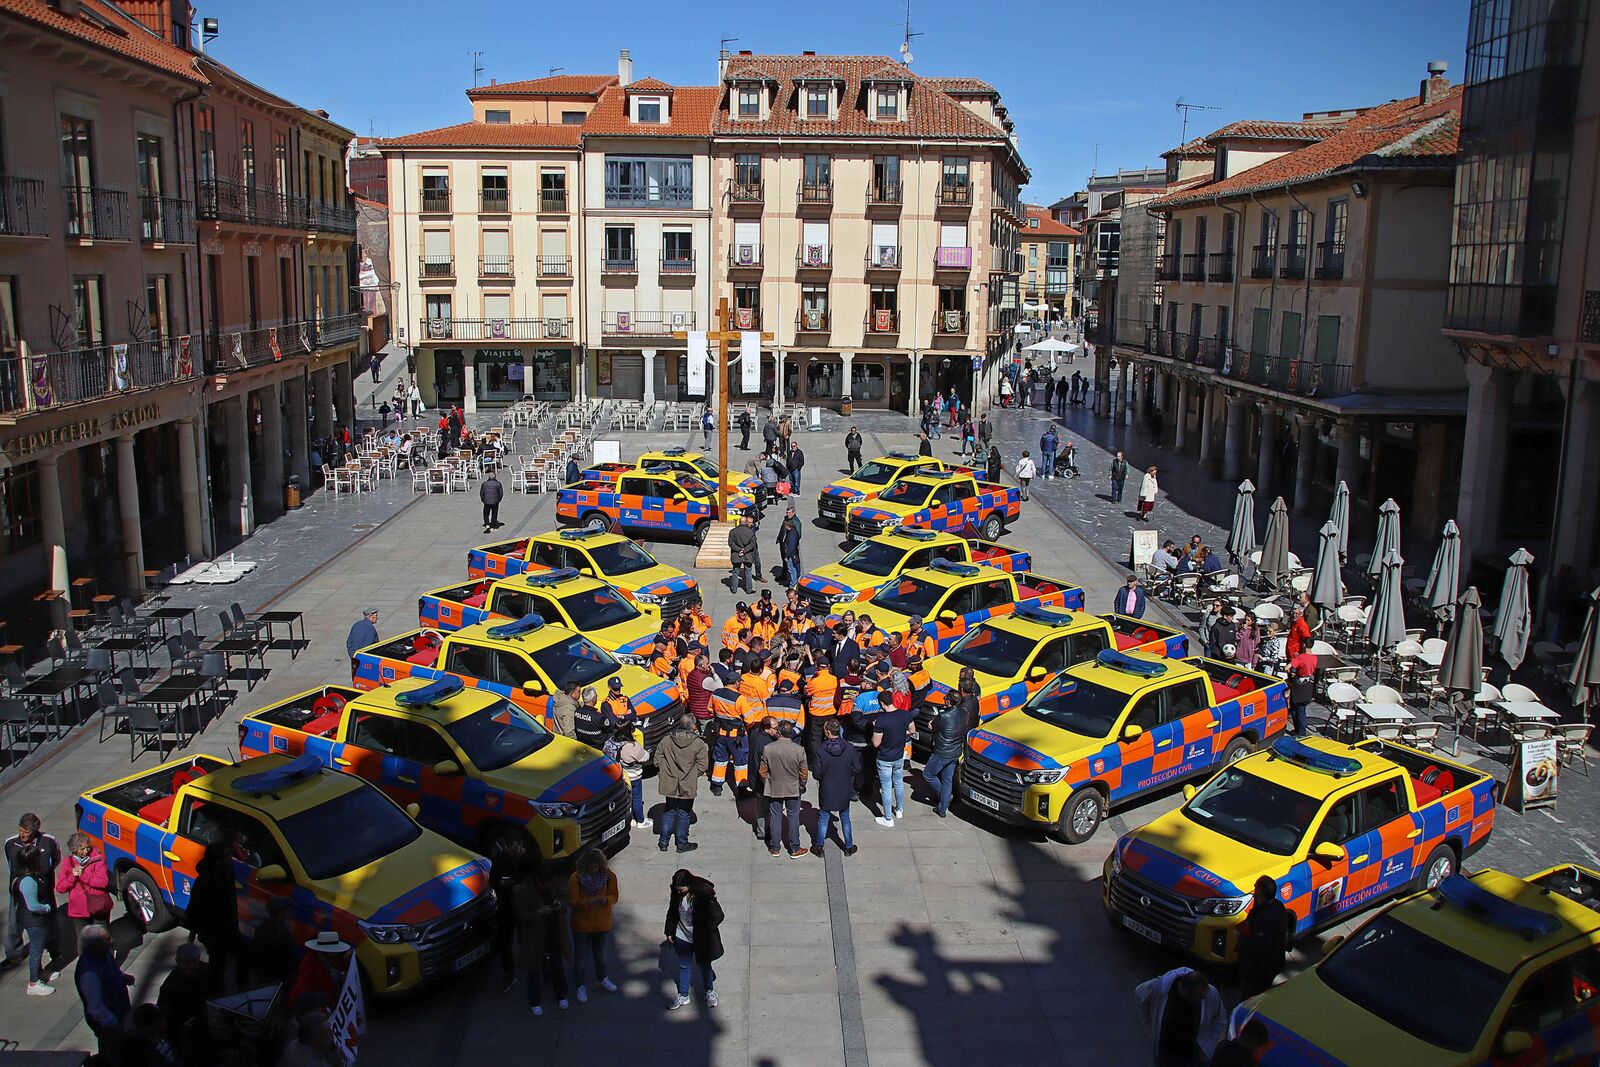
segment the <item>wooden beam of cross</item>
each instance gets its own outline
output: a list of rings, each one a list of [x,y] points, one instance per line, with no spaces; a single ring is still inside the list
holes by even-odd
[[[717,353],[714,363],[717,372],[718,442],[718,467],[721,474],[717,481],[717,519],[723,522],[728,520],[727,493],[730,377],[728,371],[730,363],[730,344],[741,340],[743,331],[729,328],[730,312],[727,297],[722,297],[716,312],[716,329],[707,332],[708,349]],[[687,341],[689,334],[683,331],[675,331],[672,336],[677,339]],[[762,342],[774,341],[773,333],[764,332],[759,335]]]

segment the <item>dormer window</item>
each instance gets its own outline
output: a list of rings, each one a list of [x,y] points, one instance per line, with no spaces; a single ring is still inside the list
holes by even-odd
[[[899,92],[895,87],[881,86],[874,90],[874,117],[880,121],[894,121],[899,119]]]
[[[830,117],[830,90],[825,84],[806,85],[804,92],[805,117],[809,119],[826,119]]]
[[[737,118],[747,120],[756,120],[760,118],[761,110],[761,89],[759,85],[742,85],[737,88]]]
[[[642,124],[659,124],[663,122],[664,112],[664,101],[658,97],[638,97],[635,101],[635,121]]]

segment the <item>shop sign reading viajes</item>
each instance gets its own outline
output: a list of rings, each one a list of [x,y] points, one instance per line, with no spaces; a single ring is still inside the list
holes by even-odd
[[[160,416],[160,405],[156,401],[124,409],[104,418],[97,416],[22,434],[0,440],[0,451],[10,458],[20,458],[61,445],[98,438],[104,434],[114,434],[157,421]]]

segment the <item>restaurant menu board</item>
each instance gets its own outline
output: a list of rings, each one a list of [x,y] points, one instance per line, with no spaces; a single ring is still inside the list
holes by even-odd
[[[1553,738],[1521,741],[1514,746],[1512,763],[1504,803],[1518,812],[1536,807],[1555,806],[1558,790],[1559,761],[1557,740]]]

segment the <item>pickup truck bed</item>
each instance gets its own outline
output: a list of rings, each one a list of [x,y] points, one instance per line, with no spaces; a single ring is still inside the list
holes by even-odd
[[[86,794],[87,798],[150,823],[164,827],[169,819],[174,799],[179,788],[186,782],[229,764],[211,757],[198,756],[183,767],[164,766],[138,779]]]
[[[361,695],[362,691],[350,686],[326,685],[292,700],[260,712],[250,713],[250,718],[275,726],[283,726],[315,736],[329,738],[335,733],[340,723],[345,704]]]
[[[508,577],[526,570],[525,558],[530,538],[521,538],[469,549],[468,555],[468,577],[472,579]]]

